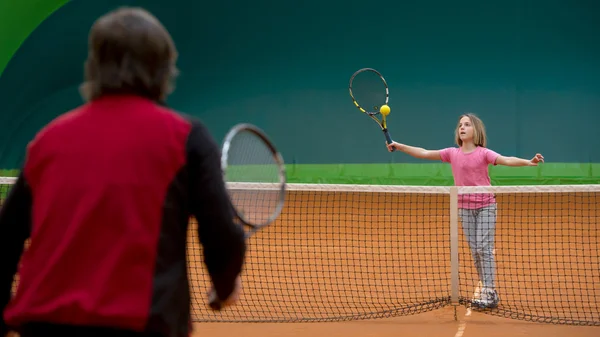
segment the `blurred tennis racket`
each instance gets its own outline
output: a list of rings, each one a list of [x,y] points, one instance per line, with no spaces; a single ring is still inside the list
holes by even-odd
[[[361,111],[373,119],[380,127],[383,132],[388,143],[392,143],[392,139],[388,132],[386,118],[390,111],[388,104],[389,98],[389,89],[386,81],[382,75],[377,70],[370,68],[364,68],[357,71],[351,76],[349,84],[349,92],[355,106]],[[392,148],[392,151],[396,150]]]
[[[262,130],[252,124],[243,123],[234,126],[226,135],[222,148],[221,163],[228,192],[235,215],[237,221],[246,227],[245,235],[247,239],[259,230],[272,223],[280,214],[284,206],[286,186],[287,181],[284,160],[274,145]],[[213,291],[209,299],[210,307],[215,310],[220,310],[222,305]]]

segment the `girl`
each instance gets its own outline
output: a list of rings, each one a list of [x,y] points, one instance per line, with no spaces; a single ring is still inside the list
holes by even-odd
[[[537,154],[530,160],[513,157],[506,157],[486,148],[487,140],[484,124],[476,115],[470,113],[460,116],[455,132],[455,141],[458,147],[452,147],[439,150],[428,150],[394,142],[387,145],[389,152],[394,148],[419,159],[440,160],[451,164],[455,186],[491,186],[490,178],[488,172],[488,165],[523,166],[536,166],[545,160],[541,154]],[[496,218],[496,202],[493,193],[485,194],[459,194],[458,204],[463,230],[467,238],[479,277],[483,284],[480,297],[472,301],[473,305],[480,308],[496,308],[500,299],[495,288],[495,261],[493,253]]]

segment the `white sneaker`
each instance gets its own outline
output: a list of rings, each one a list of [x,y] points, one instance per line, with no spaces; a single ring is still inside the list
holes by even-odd
[[[487,288],[483,288],[481,291],[480,298],[472,300],[471,304],[476,308],[485,309],[489,308],[492,309],[497,307],[499,302],[499,297],[497,291],[494,289]]]

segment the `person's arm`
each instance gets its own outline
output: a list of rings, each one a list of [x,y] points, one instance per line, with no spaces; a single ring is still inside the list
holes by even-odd
[[[193,216],[197,219],[199,239],[203,247],[205,265],[210,276],[218,299],[225,302],[232,294],[235,296],[240,287],[239,278],[245,258],[246,246],[243,228],[234,223],[234,215],[224,181],[220,159],[220,149],[217,144],[203,124],[192,119],[193,126],[188,139],[188,174],[190,186],[190,209]]]
[[[513,166],[513,167],[520,166],[537,166],[539,162],[544,162],[544,157],[538,153],[533,158],[529,160],[516,157],[511,157],[501,156],[501,155],[496,158],[495,163],[496,165]]]
[[[388,150],[391,150],[392,147],[400,151],[419,159],[438,160],[442,160],[439,150],[428,150],[423,148],[411,146],[395,142],[391,143],[393,144],[388,144]]]
[[[31,212],[32,200],[31,191],[22,172],[16,182],[9,192],[0,209],[0,245],[1,249],[0,260],[0,336],[3,336],[9,331],[3,319],[3,313],[11,298],[12,288],[14,277],[18,269],[18,264],[22,255],[25,243],[31,232]]]

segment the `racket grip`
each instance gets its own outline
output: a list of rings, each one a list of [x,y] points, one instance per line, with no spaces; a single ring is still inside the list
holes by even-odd
[[[383,132],[387,141],[388,144],[392,144],[393,142],[389,133],[386,127],[384,130],[383,128]],[[393,148],[392,147],[391,152],[393,152],[397,149]]]

